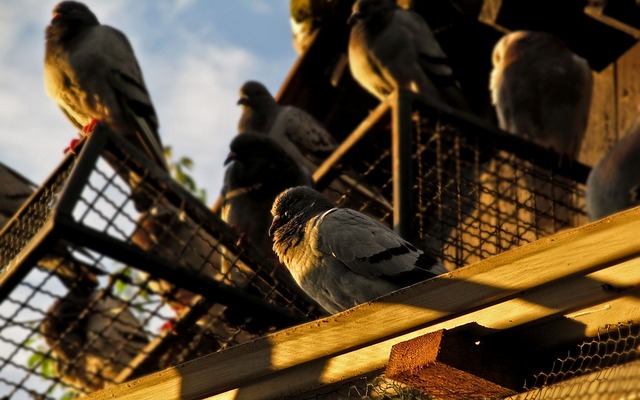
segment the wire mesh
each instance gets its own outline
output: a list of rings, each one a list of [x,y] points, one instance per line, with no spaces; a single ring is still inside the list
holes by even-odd
[[[414,208],[406,219],[411,220],[414,237],[407,238],[440,259],[451,269],[470,264],[564,229],[580,225],[586,222],[584,207],[584,184],[587,167],[516,137],[481,127],[445,114],[437,113],[425,103],[414,101],[411,106],[411,142],[413,158],[411,188]],[[352,145],[340,162],[341,168],[358,171],[361,185],[376,188],[378,194],[392,204],[394,169],[391,154],[392,122],[388,116],[373,125],[368,133]],[[355,208],[376,218],[391,227],[393,223],[393,209],[372,197],[365,201],[355,200],[354,190],[350,189],[334,195],[339,206]],[[338,190],[330,185],[327,191]]]
[[[0,303],[0,393],[11,399],[51,399],[72,398],[247,341],[277,329],[317,317],[316,308],[300,295],[299,290],[284,273],[266,260],[248,242],[238,246],[238,235],[161,171],[148,165],[146,159],[127,143],[103,129],[94,132],[77,160],[67,159],[22,210],[10,221],[0,237],[4,281],[1,289],[7,294]]]

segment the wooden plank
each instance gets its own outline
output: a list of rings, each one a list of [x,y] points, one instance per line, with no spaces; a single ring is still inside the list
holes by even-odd
[[[619,58],[616,62],[616,96],[618,111],[618,138],[622,138],[640,110],[640,42],[639,42]]]
[[[279,332],[91,395],[92,399],[123,398],[138,398],[156,395],[175,395],[181,398],[198,398],[208,395],[220,394],[222,399],[234,392],[240,398],[274,398],[274,391],[293,393],[355,377],[384,367],[392,345],[443,328],[451,329],[474,321],[490,330],[507,329],[552,315],[577,310],[621,296],[625,292],[603,291],[601,279],[608,279],[622,287],[640,285],[640,269],[635,261],[631,267],[624,263],[640,256],[637,233],[640,229],[640,207],[578,228],[560,233],[439,277],[390,294],[376,302],[364,304],[336,315]],[[599,280],[590,275],[602,269]],[[580,289],[577,293],[573,288],[577,283]]]
[[[385,374],[387,378],[409,385],[425,393],[450,400],[463,400],[475,398],[495,398],[515,394],[520,381],[513,381],[513,361],[498,357],[494,351],[481,343],[475,345],[471,340],[451,331],[444,329],[421,336],[409,341],[399,343],[393,346]]]
[[[615,87],[615,65],[611,64],[600,72],[593,72],[594,84],[588,124],[578,158],[579,161],[592,167],[618,139],[617,126],[616,100]]]

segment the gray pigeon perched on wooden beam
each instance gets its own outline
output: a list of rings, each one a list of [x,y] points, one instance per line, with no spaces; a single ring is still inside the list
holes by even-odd
[[[432,98],[462,110],[469,111],[469,105],[455,77],[446,55],[440,46],[430,28],[421,16],[413,11],[400,9],[393,0],[359,0],[354,3],[351,15],[348,20],[351,30],[348,49],[349,64],[353,77],[363,88],[382,101],[398,88],[406,89]]]
[[[273,239],[273,249],[289,270],[300,287],[312,298],[330,313],[340,312],[364,302],[370,301],[401,288],[448,272],[444,266],[406,241],[377,221],[354,210],[334,207],[318,192],[308,187],[299,187],[286,190],[277,197],[272,208],[273,221],[269,231]]]
[[[590,220],[596,220],[626,209],[640,205],[640,176],[637,169],[640,165],[640,112],[627,131],[624,137],[617,142],[598,162],[591,171],[588,177],[586,185],[586,211]]]
[[[86,134],[91,132],[97,121],[107,122],[114,131],[126,137],[138,147],[154,162],[166,170],[167,168],[162,145],[158,132],[158,120],[140,68],[129,41],[123,33],[109,26],[101,25],[96,17],[86,5],[72,1],[63,1],[54,8],[51,23],[46,29],[45,74],[46,89],[72,123]]]

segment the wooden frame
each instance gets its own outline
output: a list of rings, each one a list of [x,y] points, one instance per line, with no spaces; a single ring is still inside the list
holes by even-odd
[[[287,329],[229,349],[89,395],[90,399],[194,398],[239,399],[279,398],[299,394],[384,369],[393,345],[442,328],[451,329],[472,323],[477,337],[526,325],[529,332],[535,332],[535,325],[544,324],[545,336],[536,345],[557,345],[592,335],[604,324],[640,319],[640,207],[590,224],[551,236],[399,291],[333,316]]]

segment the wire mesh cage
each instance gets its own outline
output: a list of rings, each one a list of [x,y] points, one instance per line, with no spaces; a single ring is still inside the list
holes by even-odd
[[[0,317],[0,392],[11,398],[71,398],[241,343],[274,330],[314,318],[317,312],[283,271],[267,260],[249,243],[241,243],[237,234],[161,170],[151,165],[131,144],[101,126],[92,135],[77,158],[68,157],[6,225],[0,235],[0,251],[2,263]]]
[[[560,155],[518,137],[501,132],[454,112],[449,113],[425,99],[404,92],[391,106],[381,106],[343,145],[339,158],[330,161],[339,163],[340,167],[358,171],[361,185],[378,188],[380,194],[393,203],[393,208],[385,208],[374,197],[365,202],[357,201],[360,210],[399,230],[404,236],[441,259],[452,269],[464,266],[567,228],[586,223],[584,208],[584,184],[589,168],[576,161],[565,159]],[[352,206],[354,189],[340,193],[338,205]],[[394,190],[407,198],[406,202],[394,198]],[[394,139],[400,151],[394,155]],[[332,179],[336,176],[326,172]]]

